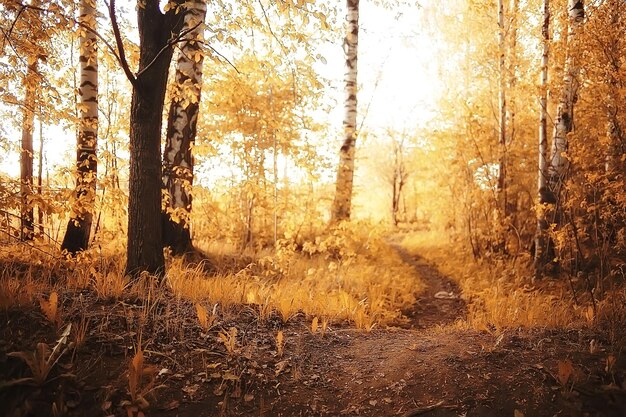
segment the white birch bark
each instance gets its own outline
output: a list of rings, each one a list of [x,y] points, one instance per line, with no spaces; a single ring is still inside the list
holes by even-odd
[[[499,197],[499,205],[504,204],[505,198],[504,181],[505,183],[506,171],[505,161],[506,155],[506,114],[507,110],[506,99],[506,74],[505,59],[506,53],[505,38],[504,15],[504,4],[503,0],[498,0],[498,19],[499,59],[499,129],[498,134],[499,156],[499,173],[498,177],[497,190]]]
[[[508,80],[508,89],[510,97],[507,104],[507,123],[508,133],[507,142],[509,146],[514,142],[516,133],[515,116],[516,118],[516,105],[515,100],[516,94],[517,76],[516,69],[518,64],[517,61],[517,48],[518,26],[519,4],[519,0],[511,0],[510,8],[511,10],[511,15],[509,33],[510,44],[509,47]]]
[[[163,158],[163,183],[166,194],[166,223],[164,231],[164,245],[171,247],[176,254],[187,251],[191,246],[189,227],[189,219],[192,207],[193,161],[192,150],[195,138],[202,83],[203,53],[202,48],[204,24],[207,9],[206,0],[195,0],[185,3],[186,13],[182,31],[188,32],[185,36],[186,40],[181,44],[176,66],[175,85],[170,106],[166,141]]]
[[[538,272],[541,265],[545,264],[546,240],[547,223],[545,219],[545,209],[543,205],[547,203],[545,198],[547,191],[547,177],[548,173],[547,154],[548,149],[547,130],[547,121],[548,115],[547,102],[548,67],[550,34],[549,30],[550,20],[550,11],[549,0],[544,0],[543,9],[542,40],[542,51],[539,108],[539,125],[538,162],[537,189],[539,206],[537,210],[537,230],[535,238],[535,266]]]
[[[562,95],[557,108],[556,121],[552,146],[548,180],[548,189],[554,196],[558,196],[563,181],[565,177],[568,165],[566,154],[568,147],[568,135],[573,129],[574,105],[576,100],[579,83],[578,79],[579,67],[576,56],[577,42],[577,36],[584,19],[584,0],[568,0],[569,24],[567,38],[567,46],[566,59],[564,68],[563,87]]]
[[[359,0],[347,0],[347,19],[348,23],[344,46],[346,58],[345,90],[346,94],[344,128],[344,140],[340,150],[340,159],[337,173],[335,197],[333,203],[331,215],[331,222],[338,222],[351,219],[351,202],[353,190],[353,182],[355,162],[355,147],[357,134],[356,130],[357,108],[357,76],[359,17]]]
[[[499,45],[498,49],[499,53],[499,117],[498,140],[498,177],[496,187],[496,207],[494,211],[494,222],[497,226],[496,233],[496,237],[497,241],[494,247],[497,251],[505,250],[506,244],[505,230],[507,221],[507,173],[507,118],[508,114],[507,107],[507,89],[506,56],[507,51],[506,44],[506,38],[504,0],[498,0],[498,37]]]
[[[79,128],[76,153],[76,199],[61,248],[73,254],[87,248],[91,230],[96,190],[97,157],[98,105],[98,74],[96,5],[94,0],[81,0],[79,6],[79,47],[80,77],[79,100]]]

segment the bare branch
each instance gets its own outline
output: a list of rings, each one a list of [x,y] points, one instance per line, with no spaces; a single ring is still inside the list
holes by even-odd
[[[116,59],[120,65],[121,66],[123,66],[120,57],[114,47],[98,32],[92,28],[81,22],[79,22],[75,20],[75,24],[76,23],[81,27],[93,34],[105,44],[105,45]]]
[[[12,23],[7,36],[11,36],[14,27],[23,11],[27,8],[23,4]]]
[[[120,32],[119,27],[115,13],[115,0],[110,0],[110,3],[108,9],[116,43],[118,50],[119,56],[117,56],[121,66],[125,74],[133,86],[136,87],[137,81],[137,77],[133,73],[130,68],[125,55],[124,48]]]
[[[169,41],[167,43],[156,55],[151,62],[146,65],[143,69],[137,73],[137,79],[152,66],[167,49],[171,47],[175,44],[181,42],[187,41],[192,39],[185,39],[184,36],[188,34],[194,30],[204,22],[200,22],[193,27],[180,32],[180,33]]]
[[[203,44],[212,51],[219,57],[225,61],[239,74],[241,74],[241,73],[235,65],[227,58],[213,47],[209,44],[206,42],[202,42],[202,44]]]

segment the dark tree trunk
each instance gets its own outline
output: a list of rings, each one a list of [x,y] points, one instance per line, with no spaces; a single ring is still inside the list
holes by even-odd
[[[189,225],[184,221],[177,222],[172,219],[169,213],[163,211],[162,215],[163,245],[171,249],[173,255],[183,255],[192,251],[193,249]]]
[[[35,107],[35,97],[36,93],[34,80],[37,76],[37,60],[28,66],[27,74],[24,80],[25,90],[25,96],[23,106],[23,117],[20,160],[21,176],[20,190],[21,198],[21,240],[25,241],[32,240],[34,236],[34,212],[32,203],[33,187],[33,134]]]
[[[172,47],[169,43],[171,34],[178,34],[182,25],[183,13],[175,14],[176,7],[171,8],[165,15],[160,10],[158,0],[148,0],[138,10],[138,23],[140,39],[140,58],[138,75],[134,83],[131,108],[130,135],[130,168],[129,191],[128,232],[127,261],[126,273],[134,277],[143,271],[160,276],[164,273],[164,262],[161,217],[161,156],[160,151],[162,116],[167,81],[168,69],[173,53]]]

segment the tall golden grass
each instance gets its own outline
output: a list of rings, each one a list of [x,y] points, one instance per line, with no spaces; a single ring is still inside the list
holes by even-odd
[[[275,312],[285,323],[300,313],[310,318],[317,317],[325,323],[350,322],[358,328],[366,330],[392,322],[401,316],[401,310],[408,308],[413,304],[422,287],[411,266],[404,264],[399,256],[384,240],[384,231],[369,225],[357,224],[325,231],[307,240],[283,239],[275,249],[246,254],[247,264],[235,269],[230,261],[240,255],[234,247],[211,242],[207,255],[211,262],[223,260],[231,265],[212,265],[209,269],[202,263],[190,265],[181,258],[169,259],[165,282],[174,295],[202,305],[219,306],[215,311],[224,311],[235,305],[250,305],[262,322]],[[90,288],[101,299],[116,299],[127,295],[145,297],[148,286],[132,282],[125,276],[121,245],[109,245],[85,252],[79,260],[66,260],[57,264],[54,279],[40,279],[35,269],[26,267],[15,273],[15,265],[29,265],[33,248],[21,246],[0,253],[0,308],[31,304],[54,289],[60,293]],[[54,267],[51,260],[43,255],[38,259],[42,269]],[[1,255],[13,252],[11,258]]]

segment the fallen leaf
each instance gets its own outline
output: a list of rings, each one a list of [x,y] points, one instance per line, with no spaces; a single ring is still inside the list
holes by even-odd
[[[514,417],[525,417],[524,413],[519,410],[515,409],[514,412]]]
[[[253,400],[254,399],[254,395],[250,394],[246,394],[245,396],[244,394],[244,400],[245,402],[249,402]]]
[[[163,410],[167,410],[167,411],[176,409],[179,407],[180,403],[178,400],[172,400],[163,407]]]
[[[562,386],[565,386],[570,379],[574,371],[573,364],[568,358],[567,360],[558,362],[558,379]]]
[[[198,384],[193,384],[195,385],[188,385],[183,387],[182,390],[185,393],[190,397],[194,395],[198,390],[200,388]]]

